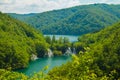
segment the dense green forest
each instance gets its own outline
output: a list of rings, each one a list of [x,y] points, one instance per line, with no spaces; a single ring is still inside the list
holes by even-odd
[[[44,33],[42,34],[55,34],[78,35],[86,34],[87,33],[94,32],[98,31],[106,26],[110,25],[120,20],[120,5],[116,5],[98,4],[93,4],[89,5],[83,5],[70,8],[58,10],[56,10],[40,13],[22,14],[8,14],[11,16],[15,18],[25,22],[33,26],[39,30],[40,30]]]
[[[83,5],[65,9],[50,11],[42,13],[35,14],[35,13],[19,15],[21,14],[11,14],[7,15],[0,12],[0,80],[120,80],[120,23],[112,24],[118,21],[120,21],[120,5],[95,4],[90,4],[92,5]],[[40,58],[43,57],[48,56],[48,51],[49,49],[53,51],[53,55],[56,56],[60,56],[64,54],[69,47],[77,49],[76,50],[77,54],[72,54],[72,60],[63,65],[59,67],[56,67],[51,70],[46,74],[45,72],[48,68],[48,65],[39,72],[32,75],[30,77],[23,74],[22,73],[14,72],[14,70],[28,67],[29,62],[32,60],[33,55],[35,55]],[[71,43],[67,37],[63,38],[61,37],[57,40],[54,35],[51,39],[48,35],[44,37],[40,31],[39,30],[40,30],[45,34],[52,34],[83,35],[79,37],[77,42]],[[22,21],[20,21],[16,20],[18,19]],[[114,24],[111,26],[107,26],[110,25]],[[38,30],[35,29],[36,27]],[[23,21],[25,22],[20,22]]]
[[[82,36],[79,38],[79,42],[77,42],[74,44],[79,52],[78,56],[74,55],[73,56],[73,61],[66,64],[60,67],[55,68],[48,73],[49,77],[52,79],[56,79],[61,80],[59,79],[72,80],[115,80],[120,79],[120,45],[120,23],[117,23],[110,27],[104,29],[96,33],[89,34]]]
[[[22,79],[27,80],[119,80],[120,78],[120,36],[120,23],[116,23],[118,24],[115,24],[97,32],[92,33],[84,35],[80,37],[79,36],[79,41],[72,44],[77,50],[78,54],[76,55],[72,55],[72,61],[59,67],[56,67],[46,74],[44,74],[44,71],[49,67],[46,67],[40,72],[30,77],[20,73],[9,71],[2,69],[0,71],[0,79],[3,80],[5,79],[10,80]],[[22,37],[23,34],[18,32],[17,34],[11,33],[12,34],[9,34],[10,37],[8,38],[6,37],[5,36],[8,36],[8,35],[1,36],[4,40],[0,40],[1,41],[3,41],[0,45],[2,45],[1,50],[0,51],[10,51],[9,54],[8,54],[4,52],[4,54],[0,54],[1,57],[0,58],[2,58],[5,56],[7,61],[3,61],[4,59],[0,60],[1,61],[2,61],[1,63],[7,64],[9,63],[5,63],[11,61],[11,64],[14,57],[17,59],[19,58],[21,60],[21,57],[25,59],[21,61],[23,61],[28,60],[25,56],[27,55],[31,53],[29,53],[27,54],[27,50],[25,53],[24,48],[28,47],[27,42],[28,41],[34,41],[34,37],[41,42],[45,40],[41,39],[43,37],[36,34],[37,36],[38,37],[29,36],[24,32],[24,37]],[[61,40],[63,41],[67,41],[68,44],[70,42],[67,40],[62,39],[58,40],[56,43],[55,39],[54,35],[51,41],[49,38],[50,37],[47,37],[45,38],[46,42],[52,45],[53,43],[57,44],[57,43],[61,43]],[[8,22],[14,21],[15,23],[10,24],[12,25],[16,23],[16,22],[20,23],[20,22],[10,18],[10,17],[6,16],[8,15],[0,14],[5,17],[3,18],[4,17],[1,18],[2,20],[0,25],[2,26],[3,21],[10,23]],[[26,26],[24,30],[22,26],[26,24],[21,23],[21,26],[17,27],[19,29],[15,30],[15,26],[11,29],[15,31],[23,29],[22,30],[22,31],[27,29],[26,28],[30,29]],[[1,27],[1,34],[6,34],[4,27]],[[14,34],[14,36],[19,36],[20,34],[20,38],[18,37],[20,39],[17,39],[18,42],[15,41],[13,35]],[[21,39],[23,38],[23,40],[25,36],[25,38],[26,38],[24,42],[25,43],[23,43]],[[21,48],[24,53],[24,54],[18,52],[21,52]],[[19,44],[19,40],[22,42],[23,44]],[[5,45],[5,44],[4,41],[10,44]],[[22,48],[17,46],[17,44],[23,47]],[[4,48],[7,50],[2,49],[4,46],[8,46]],[[8,39],[10,39],[11,40],[10,43],[9,43]],[[12,56],[11,60],[7,60]],[[19,62],[19,64],[16,64],[20,66],[21,63]],[[12,43],[13,45],[14,46],[9,45]],[[35,34],[36,32],[34,32],[34,29],[32,29]],[[26,45],[26,47],[22,46],[24,45]],[[13,52],[11,51],[14,51],[14,54],[12,54]],[[9,27],[11,27],[10,25],[9,23]],[[14,45],[13,43],[13,39],[14,41]],[[10,57],[6,57],[7,55]],[[19,56],[17,55],[18,53],[19,55]],[[7,31],[8,32],[11,30]],[[13,50],[10,49],[12,48]],[[40,37],[40,41],[39,39]],[[16,49],[17,47],[17,51]]]
[[[28,25],[25,24],[25,23],[18,21],[15,19],[14,19],[7,15],[2,13],[0,13],[0,68],[7,69],[15,69],[28,67],[26,66],[29,64],[29,60],[30,61],[33,54],[38,56],[39,57],[43,57],[44,55],[47,51],[48,45],[45,40],[43,36],[43,35],[33,28]]]

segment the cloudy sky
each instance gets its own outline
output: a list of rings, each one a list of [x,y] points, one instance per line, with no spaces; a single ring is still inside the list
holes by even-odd
[[[100,3],[116,4],[120,4],[120,0],[0,0],[0,11],[4,12],[5,13],[17,13],[21,14],[30,13],[38,13],[51,10],[55,9],[59,9],[66,8],[74,6],[87,4]]]

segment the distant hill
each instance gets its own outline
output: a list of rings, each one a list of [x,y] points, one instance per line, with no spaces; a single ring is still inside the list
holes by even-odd
[[[120,20],[120,5],[116,5],[98,4],[92,4],[90,5],[83,5],[70,8],[58,10],[55,10],[41,13],[23,14],[8,14],[11,16],[15,18],[25,22],[33,26],[39,30],[40,30],[44,33],[42,34],[60,34],[75,35],[79,35],[88,33],[93,32],[95,32],[105,27],[106,26],[108,26]]]
[[[14,69],[23,68],[27,67],[28,64],[31,59],[31,58],[33,54],[39,56],[37,57],[41,57],[46,53],[47,47],[47,45],[43,37],[43,35],[36,30],[30,26],[24,23],[12,18],[9,16],[5,14],[1,13],[0,14],[0,68],[9,69]]]

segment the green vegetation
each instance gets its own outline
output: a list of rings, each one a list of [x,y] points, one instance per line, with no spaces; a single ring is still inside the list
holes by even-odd
[[[42,56],[46,53],[48,46],[48,45],[44,39],[44,37],[37,31],[28,25],[25,24],[21,22],[16,20],[17,19],[13,19],[7,15],[2,13],[0,13],[0,68],[9,69],[14,69],[23,68],[27,67],[28,64],[31,59],[32,54],[34,54],[38,56],[39,57],[44,57]]]
[[[43,72],[47,69],[47,65],[43,70],[37,73],[36,73],[30,77],[25,75],[21,73],[10,71],[8,71],[4,69],[0,69],[0,80],[46,80],[48,79],[44,77],[47,75]]]
[[[25,78],[23,79],[28,79],[26,78],[28,77],[23,74],[18,73],[9,71],[2,69],[0,69],[0,80],[19,80]]]
[[[120,20],[120,5],[116,5],[98,4],[93,4],[89,5],[86,5],[78,6],[70,8],[59,10],[50,11],[42,13],[34,14],[21,14],[23,15],[17,14],[8,14],[15,18],[25,22],[33,26],[39,30],[40,30],[45,34],[61,34],[72,35],[80,35],[92,32],[95,32],[100,30],[104,28],[104,27],[112,24],[115,23]]]
[[[76,55],[72,55],[73,61],[63,65],[59,67],[56,67],[50,71],[47,75],[45,73],[44,75],[44,70],[45,70],[49,67],[45,67],[42,72],[37,73],[31,77],[26,76],[20,73],[12,72],[1,69],[0,72],[0,79],[15,80],[15,79],[32,80],[120,80],[120,44],[119,46],[120,42],[120,23],[119,23],[104,29],[98,32],[93,33],[82,36],[79,38],[79,42],[77,42],[74,44],[74,48],[75,46],[79,52],[80,53]],[[55,41],[56,43],[55,37],[54,35],[51,41],[49,37],[45,37],[49,39],[48,43],[52,43],[52,41]],[[61,39],[57,41],[63,42],[61,40]]]
[[[106,25],[109,25],[119,20],[120,16],[120,14],[119,5],[93,4],[95,5],[82,6],[74,7],[69,9],[65,9],[61,10],[48,12],[42,13],[36,16],[42,20],[40,21],[44,21],[48,19],[52,24],[48,22],[41,24],[41,30],[43,25],[47,23],[46,27],[48,30],[55,31],[62,34],[82,34],[90,32],[95,32],[93,33],[87,34],[82,36],[78,39],[79,41],[73,44],[71,44],[67,38],[60,38],[57,41],[54,35],[52,39],[48,36],[44,37],[37,31],[28,25],[25,24],[12,18],[5,14],[0,13],[0,69],[0,80],[54,80],[120,80],[120,27],[120,23],[114,24],[115,25],[102,29]],[[14,69],[23,68],[27,67],[28,64],[31,59],[32,54],[34,54],[38,56],[39,57],[43,57],[47,51],[48,47],[52,50],[53,50],[54,55],[60,55],[64,53],[67,48],[72,46],[77,49],[76,50],[78,54],[76,55],[72,55],[73,60],[70,62],[59,67],[56,67],[50,71],[47,75],[43,72],[49,67],[46,67],[40,72],[30,77],[20,73],[10,71],[8,70]],[[25,14],[24,16],[24,20],[30,19],[32,17],[37,15],[35,14],[27,15],[27,19]],[[50,16],[49,18],[44,18],[43,14]],[[53,12],[54,12],[54,16],[56,16],[59,18],[52,18]],[[44,19],[43,19],[38,16],[42,15]],[[83,23],[78,22],[82,19]],[[62,14],[58,16],[56,12],[60,14]],[[68,13],[73,13],[69,16]],[[101,28],[102,30],[101,31],[97,31],[95,30],[100,30]],[[104,14],[99,14],[99,13],[103,13]],[[49,19],[53,19],[54,20],[49,20]],[[38,21],[40,20],[35,19]],[[51,29],[54,28],[55,30]],[[40,26],[39,24],[38,27]],[[59,25],[57,26],[54,25]],[[52,28],[50,27],[53,26]],[[63,28],[60,27],[62,26]],[[71,26],[76,26],[74,27]],[[43,31],[44,32],[45,28]],[[65,29],[65,33],[64,32]]]
[[[51,39],[50,36],[46,36],[45,38],[46,42],[50,45],[50,48],[53,52],[54,56],[59,56],[65,53],[68,48],[68,47],[72,47],[72,45],[69,41],[69,39],[65,37],[63,38],[61,37],[57,40],[53,34],[53,37]]]
[[[75,45],[79,52],[78,56],[74,55],[73,56],[73,61],[66,64],[60,67],[55,68],[48,73],[48,75],[52,80],[56,79],[75,80],[115,80],[120,79],[120,45],[120,23],[119,23],[104,29],[96,33],[88,34],[83,36],[79,38],[79,42],[75,43],[74,45],[74,47]]]

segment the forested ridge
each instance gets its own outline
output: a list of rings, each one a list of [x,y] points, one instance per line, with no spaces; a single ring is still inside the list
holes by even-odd
[[[43,57],[46,52],[47,52],[48,45],[44,39],[43,35],[39,32],[33,28],[31,26],[17,20],[12,18],[9,16],[5,14],[1,13],[0,14],[0,68],[7,69],[13,69],[24,68],[28,66],[29,62],[30,61],[33,54],[38,56],[39,57]]]
[[[69,8],[65,9],[49,11],[41,13],[22,14],[8,14],[13,17],[29,24],[33,26],[39,30],[43,32],[43,34],[56,34],[73,35],[80,35],[92,32],[100,31],[99,30],[112,24],[120,20],[120,5],[116,5],[100,4],[91,4],[89,5],[83,5]]]

